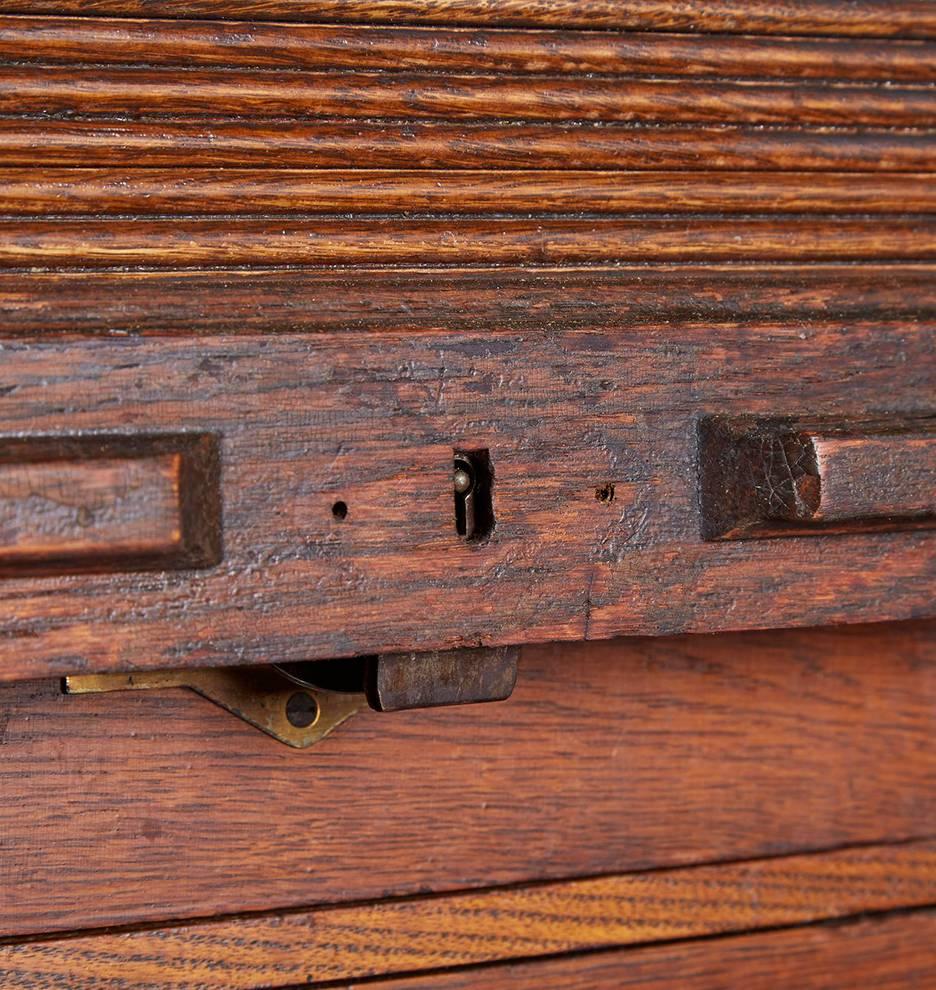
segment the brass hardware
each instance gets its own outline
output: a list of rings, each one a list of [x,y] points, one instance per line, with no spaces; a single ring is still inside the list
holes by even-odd
[[[69,695],[131,690],[141,690],[185,687],[194,691],[286,745],[301,749],[314,745],[367,704],[364,694],[326,691],[310,687],[299,688],[295,682],[273,668],[259,666],[180,670],[141,671],[133,673],[79,675],[65,678],[65,690]]]
[[[64,691],[68,694],[88,694],[130,690],[146,690],[185,687],[199,694],[286,745],[302,749],[314,745],[357,712],[369,706],[379,712],[459,705],[504,700],[511,695],[517,676],[518,647],[498,647],[381,655],[372,657],[266,666],[143,671],[131,673],[77,675],[64,678]]]

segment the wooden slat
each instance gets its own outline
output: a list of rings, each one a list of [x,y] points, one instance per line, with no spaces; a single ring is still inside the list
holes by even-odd
[[[927,322],[856,327],[837,323],[650,329],[627,324],[607,329],[595,315],[571,327],[497,332],[484,325],[453,335],[443,324],[420,333],[354,332],[19,340],[4,346],[0,435],[99,433],[205,432],[220,435],[224,476],[225,564],[221,568],[153,583],[124,574],[81,580],[37,578],[0,581],[0,601],[8,616],[0,643],[0,678],[41,676],[88,668],[260,662],[483,644],[908,618],[932,613],[936,533],[884,533],[841,538],[754,541],[742,548],[702,541],[696,464],[696,417],[715,408],[725,415],[863,417],[886,403],[907,417],[933,414],[934,333]],[[451,480],[453,449],[489,449],[496,481],[494,536],[481,546],[464,542],[456,533]],[[615,500],[599,502],[595,492],[613,483]],[[347,518],[333,518],[335,500],[347,503]]]
[[[933,969],[933,946],[936,942],[936,914],[926,911],[907,915],[867,919],[838,925],[798,928],[788,931],[725,937],[701,942],[581,955],[562,960],[540,961],[380,981],[375,986],[381,990],[473,990],[483,985],[488,990],[645,990],[723,990],[727,987],[743,987],[747,990],[777,990],[782,987],[795,987],[799,990],[824,990],[846,986],[851,990],[906,990],[931,986]],[[59,968],[47,958],[37,970],[53,980]],[[73,965],[65,964],[64,971],[72,974]]]
[[[638,30],[676,30],[757,33],[936,38],[936,16],[928,0],[903,0],[898,5],[889,0],[808,0],[792,5],[769,0],[708,0],[702,8],[693,0],[629,0],[625,5],[616,0],[549,0],[548,4],[526,0],[437,0],[429,5],[423,0],[188,0],[183,8],[167,0],[2,0],[0,12],[121,16],[126,15],[180,17],[230,17],[254,20],[330,21],[374,23],[422,23],[581,27]]]
[[[755,264],[733,263],[619,266],[447,269],[238,270],[234,271],[0,273],[0,336],[119,332],[157,334],[191,334],[305,331],[391,331],[401,333],[445,327],[453,332],[477,329],[531,331],[545,327],[590,325],[621,331],[632,330],[636,323],[656,332],[677,327],[709,332],[715,326],[782,326],[808,320],[813,326],[848,325],[858,332],[908,318],[936,322],[936,266],[925,264]]]
[[[649,127],[601,124],[530,124],[398,122],[273,120],[60,120],[40,119],[0,119],[0,162],[11,165],[220,166],[294,166],[348,168],[349,164],[390,168],[485,168],[688,169],[913,171],[930,169],[936,153],[936,131],[717,127]]]
[[[109,67],[105,69],[23,65],[0,67],[0,112],[7,114],[153,114],[184,116],[247,116],[255,118],[326,116],[403,119],[650,122],[838,125],[899,127],[932,126],[936,118],[936,89],[929,86],[824,85],[814,82],[783,83],[634,78],[538,77],[535,86],[523,77],[468,75],[246,71]]]
[[[773,77],[902,81],[933,81],[936,77],[936,46],[924,42],[744,37],[523,30],[412,29],[363,26],[350,27],[227,21],[172,21],[0,16],[0,59],[89,64],[177,65],[188,69],[207,66],[408,71],[641,74],[686,76]]]
[[[462,171],[163,169],[62,169],[10,168],[0,173],[0,214],[20,216],[138,214],[227,215],[329,213],[563,213],[692,212],[805,213],[936,213],[936,176],[929,174],[796,173],[528,171]]]
[[[242,990],[421,970],[803,923],[901,907],[927,906],[936,902],[936,841],[758,861],[614,876],[506,890],[492,890],[264,917],[225,920],[120,934],[83,935],[65,940],[0,946],[0,976],[13,986],[52,978],[71,987],[161,986],[165,990]]]
[[[90,268],[132,266],[151,268],[362,264],[566,264],[651,261],[916,260],[936,257],[936,220],[926,215],[874,219],[812,216],[674,219],[650,217],[597,218],[411,219],[407,217],[369,219],[323,218],[244,219],[0,220],[0,268]]]
[[[936,813],[936,623],[907,624],[638,640],[523,648],[517,686],[511,701],[487,706],[393,714],[361,713],[309,752],[291,750],[186,690],[62,696],[58,682],[27,683],[0,688],[4,730],[0,819],[0,936],[259,910],[764,856],[930,835]],[[179,608],[190,607],[193,596],[179,592]],[[716,888],[712,906],[728,901]]]

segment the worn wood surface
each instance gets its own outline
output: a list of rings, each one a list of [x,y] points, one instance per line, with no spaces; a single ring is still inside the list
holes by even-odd
[[[803,923],[901,907],[930,906],[936,899],[936,842],[923,842],[738,863],[621,875],[520,888],[457,893],[443,898],[419,898],[280,915],[213,921],[193,925],[0,946],[0,977],[12,986],[159,987],[168,990],[240,990],[413,971]]]
[[[309,752],[292,751],[188,691],[62,696],[57,681],[12,685],[0,690],[3,730],[0,817],[0,936],[229,913],[746,858],[928,836],[936,819],[936,627],[923,623],[525,648],[513,698],[490,706],[392,714],[361,713]]]
[[[704,264],[694,263],[570,267],[399,268],[109,272],[0,272],[0,338],[103,334],[190,335],[339,331],[413,333],[445,327],[451,333],[478,331],[554,332],[558,328],[597,326],[623,333],[641,329],[671,333],[691,331],[705,336],[717,327],[762,328],[789,334],[789,327],[844,328],[871,333],[900,319],[936,325],[936,266],[929,263]]]
[[[928,0],[902,0],[898,5],[890,0],[801,0],[793,5],[775,0],[708,0],[703,6],[692,0],[629,0],[624,6],[617,0],[400,0],[187,0],[183,8],[169,0],[2,0],[1,13],[52,13],[189,17],[233,17],[260,20],[329,21],[371,23],[420,23],[548,26],[682,31],[838,35],[882,37],[936,38],[936,16]]]
[[[743,987],[747,990],[777,990],[794,986],[799,990],[835,990],[846,985],[851,990],[904,990],[931,987],[934,963],[933,947],[936,942],[936,914],[924,911],[905,915],[799,928],[787,931],[725,937],[697,942],[580,955],[549,961],[539,961],[388,980],[375,983],[382,990],[473,990],[482,985],[489,990],[656,990],[723,990],[727,987]],[[343,985],[343,990],[358,990],[362,983]],[[50,966],[43,972],[52,975],[56,967]],[[62,968],[71,973],[71,964]]]
[[[95,670],[280,661],[459,646],[916,617],[932,612],[936,533],[916,532],[747,542],[743,547],[703,542],[700,533],[695,419],[702,412],[767,416],[861,416],[878,409],[910,416],[932,414],[936,338],[929,324],[764,328],[746,324],[681,333],[584,325],[574,330],[302,334],[11,340],[4,345],[0,434],[95,432],[127,435],[193,431],[219,435],[224,505],[224,561],[212,570],[166,574],[16,579],[0,581],[0,602],[9,616],[0,645],[0,679]],[[456,533],[451,482],[453,450],[489,449],[494,473],[495,533],[484,543],[467,543]],[[610,483],[615,497],[602,501],[595,494]],[[334,502],[346,503],[346,517],[334,518]]]

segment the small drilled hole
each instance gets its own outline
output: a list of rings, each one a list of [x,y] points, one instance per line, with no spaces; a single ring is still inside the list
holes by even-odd
[[[615,499],[615,486],[610,482],[595,489],[595,499],[602,504],[610,504]]]
[[[348,505],[343,501],[336,501],[332,507],[332,513],[334,517],[339,520],[344,520],[348,514]]]
[[[286,706],[286,715],[290,725],[296,728],[307,728],[315,722],[318,716],[318,704],[313,696],[304,692],[296,692],[288,700]]]

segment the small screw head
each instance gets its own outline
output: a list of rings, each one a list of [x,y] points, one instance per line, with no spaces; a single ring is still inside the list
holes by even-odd
[[[313,696],[304,692],[296,692],[288,700],[286,706],[286,715],[290,725],[296,728],[306,728],[312,725],[318,718],[318,704]]]
[[[456,468],[454,474],[454,488],[457,494],[464,494],[469,491],[473,484],[473,480],[469,472],[463,468]]]

